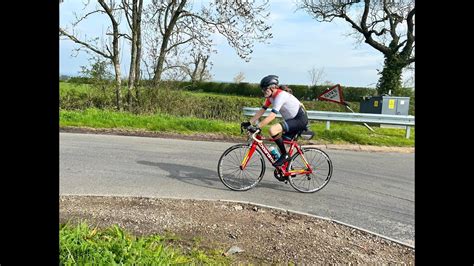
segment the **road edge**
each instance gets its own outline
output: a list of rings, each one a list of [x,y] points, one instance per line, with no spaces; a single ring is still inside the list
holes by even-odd
[[[227,136],[222,134],[196,134],[190,135],[166,132],[154,132],[142,130],[133,130],[110,128],[100,128],[78,127],[60,127],[60,132],[69,133],[91,134],[95,134],[127,136],[162,138],[181,139],[188,140],[211,141],[229,142],[242,143],[244,139],[240,137]],[[301,143],[302,146],[308,146],[331,150],[347,150],[352,151],[375,152],[413,153],[415,152],[415,147],[401,147],[379,146],[352,144],[319,144],[310,142],[307,144]]]

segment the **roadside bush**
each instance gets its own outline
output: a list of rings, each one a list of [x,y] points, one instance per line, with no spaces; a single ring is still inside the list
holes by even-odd
[[[265,99],[256,85],[246,83],[228,84],[208,82],[195,85],[189,83],[163,83],[160,88],[144,87],[138,87],[140,97],[139,104],[134,104],[131,111],[136,114],[152,114],[158,112],[179,116],[190,116],[208,119],[218,119],[226,121],[240,121],[247,118],[242,116],[242,107],[261,107]],[[93,107],[101,109],[115,109],[115,91],[111,86],[98,88],[86,84],[82,85],[60,82],[60,108],[67,110],[82,110]],[[313,87],[289,85],[297,96],[301,99],[307,110],[342,112],[349,112],[344,106],[332,102],[308,100],[316,93],[321,93],[326,89],[322,86]],[[359,112],[359,106],[360,99],[350,101],[346,95],[346,100],[354,112]],[[357,93],[350,94],[353,99],[364,94],[364,88],[357,88]],[[410,101],[410,114],[414,116],[414,96]],[[127,89],[123,87],[122,92],[122,103],[126,100]],[[250,96],[236,96],[237,91],[250,94]],[[202,93],[200,86],[208,92],[214,90],[214,93]],[[365,89],[368,94],[376,90]],[[227,91],[225,95],[216,91]],[[344,90],[345,95],[352,90]]]

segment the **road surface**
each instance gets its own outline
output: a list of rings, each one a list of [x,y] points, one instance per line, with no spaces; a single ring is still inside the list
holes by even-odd
[[[268,164],[264,179],[254,188],[245,192],[232,192],[222,184],[217,175],[217,163],[222,152],[235,143],[194,141],[171,139],[89,134],[60,133],[60,194],[135,196],[167,198],[234,200],[262,204],[302,212],[333,219],[383,235],[414,246],[414,154],[330,150],[326,150],[333,162],[334,171],[330,183],[319,192],[309,194],[299,193],[288,184],[281,183],[273,177],[273,170]]]

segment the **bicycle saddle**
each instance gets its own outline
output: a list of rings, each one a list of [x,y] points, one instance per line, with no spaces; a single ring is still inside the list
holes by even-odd
[[[289,134],[287,133],[283,134],[283,137],[286,139],[290,140],[294,140],[299,137],[301,136],[302,139],[307,140],[311,139],[314,137],[315,133],[308,128],[308,126],[306,126],[303,130],[297,131],[299,132]]]

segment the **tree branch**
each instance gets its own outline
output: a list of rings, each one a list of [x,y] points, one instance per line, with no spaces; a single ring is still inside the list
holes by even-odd
[[[110,50],[108,45],[106,45],[106,50],[110,53],[111,57],[112,60],[113,58],[113,54]]]
[[[127,22],[128,25],[130,29],[133,29],[132,22],[131,24],[130,17],[131,17],[130,13],[129,9],[130,11],[130,6],[127,0],[122,0],[122,7],[124,11]]]
[[[59,29],[60,35],[63,35],[67,37],[74,42],[82,45],[96,53],[110,59],[112,59],[112,54],[107,55],[107,54],[95,47],[85,42],[78,39],[74,36],[68,33],[62,29],[61,28]]]
[[[364,35],[365,39],[366,44],[367,43],[384,54],[388,53],[390,50],[389,48],[375,41],[371,36],[371,32],[368,31],[367,27],[363,21],[363,18],[361,22],[361,27],[360,27],[350,18],[345,14],[342,14],[342,17],[348,22],[352,25],[352,27]]]
[[[118,33],[117,36],[118,38],[123,37],[130,40],[132,39],[130,35],[125,33]],[[113,36],[114,36],[114,33],[106,33],[106,35]]]
[[[380,36],[384,34],[385,34],[385,32],[389,31],[388,29],[384,28],[378,32],[374,30],[371,30],[367,33],[372,34],[372,33],[378,36]]]
[[[409,13],[407,16],[407,39],[406,44],[402,52],[401,53],[403,56],[407,57],[410,55],[413,48],[412,46],[415,41],[415,37],[413,33],[414,27],[413,16],[414,18],[415,12],[415,6]]]
[[[172,45],[165,50],[166,53],[173,49],[174,48],[180,45],[187,43],[195,38],[190,38],[184,41],[179,42]]]
[[[167,29],[168,23],[168,17],[170,10],[171,5],[175,4],[176,2],[175,0],[171,0],[173,1],[166,6],[164,21],[164,31],[168,30]]]
[[[362,31],[359,31],[363,33],[368,33],[368,28],[366,24],[367,23],[367,19],[369,12],[370,8],[369,10],[370,4],[370,0],[365,0],[364,9],[361,21],[361,27]],[[351,21],[354,25],[355,23]],[[370,36],[370,33],[369,34]]]
[[[104,1],[105,0],[98,0],[99,4],[102,6],[106,13],[109,17],[112,23],[112,24],[117,25],[119,25],[118,24],[115,18],[112,13],[114,10],[107,5]]]
[[[404,41],[397,45],[396,50],[397,50],[401,47],[406,43],[407,43],[407,40],[404,40]]]
[[[387,15],[389,20],[390,28],[390,33],[392,37],[393,40],[397,40],[397,44],[398,42],[399,37],[396,33],[396,23],[397,25],[396,19],[394,23],[394,17],[393,15],[388,8],[387,1],[387,0],[384,0],[383,3],[383,9],[384,11]],[[389,0],[390,1],[392,0]]]
[[[96,10],[91,12],[90,12],[86,14],[80,18],[77,17],[77,14],[74,13],[75,17],[76,17],[76,21],[72,23],[73,28],[74,27],[78,25],[81,21],[85,19],[89,16],[96,13],[105,13],[104,11],[100,10]]]

